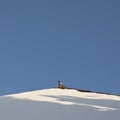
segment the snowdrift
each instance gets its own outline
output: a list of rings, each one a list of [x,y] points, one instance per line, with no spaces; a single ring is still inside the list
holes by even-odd
[[[49,120],[102,120],[120,120],[120,96],[103,94],[86,92],[81,92],[76,90],[70,89],[61,89],[55,88],[57,89],[48,89],[40,90],[29,92],[22,93],[9,95],[3,96],[0,97],[0,120]]]

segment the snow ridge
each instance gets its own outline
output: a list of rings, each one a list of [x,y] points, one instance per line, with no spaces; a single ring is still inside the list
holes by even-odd
[[[35,91],[22,93],[10,95],[5,96],[7,97],[11,97],[17,99],[27,100],[43,102],[43,101],[46,102],[50,102],[59,104],[64,105],[74,105],[83,106],[87,106],[92,107],[97,109],[95,110],[102,111],[118,110],[120,109],[111,106],[107,107],[109,106],[100,105],[93,102],[89,102],[90,101],[101,100],[104,101],[108,100],[119,101],[120,103],[120,97],[118,96],[102,94],[95,93],[83,92],[78,92],[77,90],[69,89],[61,89],[55,88],[57,89],[48,89]],[[85,98],[85,101],[89,101],[88,102],[84,102],[84,100]]]
[[[91,92],[85,92],[72,89],[65,89],[54,88],[50,89],[46,89],[28,92],[21,93],[8,95],[0,97],[0,120],[35,120],[75,120],[102,120],[120,120],[120,96],[111,95],[95,93]]]

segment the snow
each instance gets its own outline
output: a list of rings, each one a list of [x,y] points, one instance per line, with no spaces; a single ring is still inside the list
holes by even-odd
[[[9,95],[0,97],[0,105],[1,103],[0,112],[0,120],[16,120],[25,119],[34,120],[32,119],[39,120],[41,119],[46,120],[62,120],[60,119],[67,120],[67,119],[71,120],[75,119],[76,120],[82,119],[87,120],[89,119],[94,120],[106,119],[113,120],[119,120],[120,118],[119,116],[120,112],[120,96],[111,95],[94,93],[86,92],[80,92],[76,90],[70,89],[57,89],[59,88],[53,89],[47,89],[34,91],[16,94]]]

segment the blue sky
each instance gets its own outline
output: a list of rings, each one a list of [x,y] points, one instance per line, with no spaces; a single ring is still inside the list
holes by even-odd
[[[49,88],[57,86],[57,80],[61,79],[66,86],[76,88],[111,93],[116,94],[120,94],[120,6],[120,0],[53,0],[19,0],[21,1],[13,0],[1,0],[0,3],[0,95],[21,92],[25,91]]]

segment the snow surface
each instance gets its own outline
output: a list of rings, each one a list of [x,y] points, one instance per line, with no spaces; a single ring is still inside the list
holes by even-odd
[[[106,119],[113,120],[120,120],[120,96],[102,94],[86,92],[80,92],[76,90],[68,89],[59,89],[55,88],[57,89],[47,89],[29,92],[22,93],[9,95],[0,97],[0,120],[22,120],[20,119],[27,120],[74,120],[81,120],[79,119],[86,120],[108,120]]]

